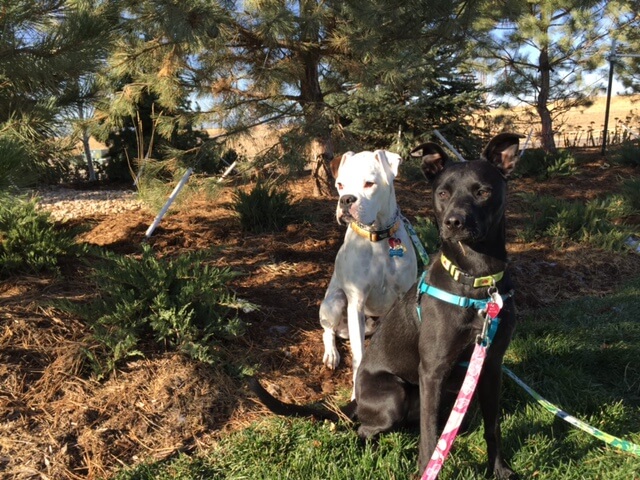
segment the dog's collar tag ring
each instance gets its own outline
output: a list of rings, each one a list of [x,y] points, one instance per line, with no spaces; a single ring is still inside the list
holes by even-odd
[[[496,289],[495,285],[488,289],[490,300],[487,304],[486,309],[486,314],[492,319],[497,317],[502,308],[504,304],[503,298],[498,292],[497,287]]]
[[[389,257],[395,257],[393,256],[403,257],[404,253],[406,249],[402,243],[401,239],[396,237],[391,237],[388,239],[389,249]]]
[[[484,317],[483,325],[481,334],[477,338],[477,343],[487,347],[490,345],[493,339],[499,320],[498,316],[504,304],[502,296],[500,295],[495,287],[489,287],[489,293],[490,297],[485,308],[479,311],[479,314]]]

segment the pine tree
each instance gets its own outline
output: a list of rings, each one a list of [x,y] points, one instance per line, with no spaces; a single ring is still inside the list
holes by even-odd
[[[495,94],[510,97],[533,107],[539,116],[541,125],[540,138],[543,150],[555,153],[554,123],[564,112],[573,107],[587,104],[596,91],[585,85],[583,74],[594,70],[603,64],[606,51],[609,47],[608,39],[610,14],[616,2],[575,0],[512,0],[503,4],[500,10],[490,1],[490,8],[494,10],[482,16],[481,21],[489,32],[480,42],[482,56],[486,61],[487,71],[495,76]]]
[[[419,83],[419,73],[428,64],[427,71],[441,78],[449,75],[465,55],[450,54],[448,58],[432,53],[449,46],[459,46],[464,44],[464,30],[475,13],[476,2],[424,1],[407,3],[398,0],[363,2],[356,0],[338,1],[300,0],[289,2],[274,0],[251,0],[243,3],[243,11],[229,10],[229,17],[221,27],[219,37],[208,54],[201,57],[203,69],[199,78],[201,88],[210,90],[217,99],[212,112],[217,120],[233,129],[241,125],[254,125],[268,122],[281,125],[288,130],[287,141],[291,145],[306,147],[306,162],[313,166],[317,195],[330,192],[326,162],[334,155],[337,133],[343,131],[341,120],[358,114],[341,106],[354,105],[358,92],[379,89],[419,96],[428,86],[428,82]],[[395,133],[400,125],[394,122],[384,127]],[[398,96],[392,101],[401,102]]]
[[[149,161],[158,163],[152,169],[159,171],[167,167],[175,174],[183,164],[193,160],[185,160],[185,151],[194,151],[206,135],[194,131],[193,125],[200,122],[198,113],[191,106],[191,95],[196,92],[196,78],[201,70],[199,57],[205,52],[210,41],[218,36],[218,27],[225,12],[216,1],[200,0],[181,2],[170,0],[121,0],[112,3],[119,9],[118,34],[105,66],[99,73],[98,82],[101,87],[101,100],[96,104],[93,131],[97,138],[107,142],[110,148],[110,177],[124,178],[135,165]],[[186,161],[175,166],[177,156]]]
[[[112,17],[109,2],[85,0],[63,0],[40,2],[21,0],[5,0],[1,2],[0,26],[2,33],[0,40],[0,143],[20,144],[21,148],[11,150],[18,153],[16,158],[2,158],[2,162],[13,162],[31,170],[37,165],[45,167],[51,159],[56,157],[57,145],[54,139],[60,132],[59,114],[64,93],[70,84],[87,72],[95,70],[108,42]]]
[[[622,81],[623,85],[636,93],[640,93],[640,1],[636,0],[620,0],[616,2],[617,8],[611,28],[611,37],[615,42],[615,55],[614,59],[615,65],[614,70],[616,77]]]
[[[104,126],[121,126],[124,118],[134,118],[143,98],[154,97],[156,134],[166,138],[187,125],[208,122],[224,127],[230,135],[266,123],[282,132],[280,156],[293,170],[312,165],[318,195],[330,192],[327,163],[344,134],[352,146],[356,137],[380,147],[388,146],[397,132],[425,132],[464,117],[478,101],[473,82],[467,82],[463,64],[467,58],[465,32],[476,12],[477,2],[445,1],[406,2],[377,0],[372,2],[301,0],[286,2],[278,0],[253,0],[240,3],[204,0],[177,2],[172,0],[118,1],[121,10],[120,37],[108,62],[108,88],[113,92],[107,105],[96,113]],[[192,112],[177,107],[197,94],[213,98],[209,111]],[[367,119],[358,105],[365,102]]]

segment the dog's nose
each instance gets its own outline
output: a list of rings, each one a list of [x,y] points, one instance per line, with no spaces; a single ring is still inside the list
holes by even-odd
[[[459,229],[463,226],[464,222],[464,218],[459,214],[451,214],[445,221],[445,226],[450,230],[457,230]]]
[[[340,197],[339,202],[340,206],[343,210],[348,209],[351,205],[357,201],[357,200],[356,196],[352,195],[345,195]]]

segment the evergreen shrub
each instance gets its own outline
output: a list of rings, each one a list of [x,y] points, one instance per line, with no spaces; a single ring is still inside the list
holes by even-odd
[[[272,231],[278,231],[283,229],[294,219],[294,210],[290,200],[288,192],[280,189],[271,181],[258,181],[254,187],[248,192],[236,190],[233,196],[233,207],[240,221],[242,229],[247,232],[256,233],[262,233]]]
[[[67,307],[84,318],[100,348],[86,352],[96,375],[102,376],[115,368],[118,363],[131,357],[142,356],[152,352],[177,351],[199,361],[214,363],[222,358],[221,348],[225,342],[243,335],[245,326],[238,316],[239,309],[250,310],[255,306],[238,299],[227,285],[236,276],[229,268],[217,268],[207,265],[204,252],[182,254],[174,258],[159,258],[149,245],[143,245],[142,254],[125,256],[107,252],[102,253],[100,261],[94,265],[91,277],[96,284],[97,295],[94,301]]]
[[[43,272],[58,272],[60,258],[78,253],[80,247],[76,245],[73,233],[58,226],[52,221],[49,214],[37,210],[35,200],[29,200],[23,197],[17,197],[6,193],[0,195],[0,276],[5,278],[11,275],[22,273],[31,274]]]

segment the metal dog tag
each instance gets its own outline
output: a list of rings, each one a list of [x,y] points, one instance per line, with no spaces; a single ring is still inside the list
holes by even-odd
[[[490,296],[491,298],[490,302],[487,303],[486,312],[491,318],[496,318],[501,310],[503,306],[503,300],[500,294],[496,292],[492,292]]]

